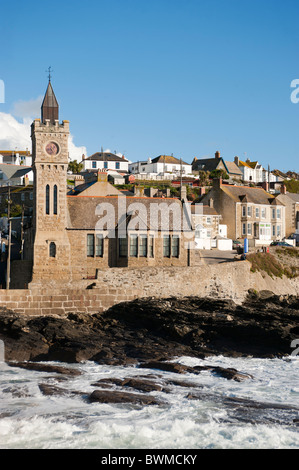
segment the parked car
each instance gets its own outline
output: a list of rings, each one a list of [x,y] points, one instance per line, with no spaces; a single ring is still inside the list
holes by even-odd
[[[288,238],[288,239],[293,240],[295,239],[296,241],[296,246],[299,246],[299,233],[292,233]]]
[[[243,244],[239,241],[238,240],[234,240],[232,244],[233,250],[238,250],[238,248],[243,248]]]
[[[281,241],[273,241],[270,246],[280,246],[291,247],[291,245],[285,242]]]

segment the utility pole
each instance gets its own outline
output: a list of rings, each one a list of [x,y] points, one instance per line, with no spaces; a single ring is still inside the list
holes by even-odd
[[[8,195],[8,222],[9,226],[8,245],[8,251],[7,262],[6,289],[9,289],[10,287],[10,274],[11,254],[11,228],[10,209],[11,204],[10,193],[10,188],[9,186]]]
[[[182,160],[180,157],[180,199],[182,199]]]
[[[21,227],[21,258],[23,261],[23,255],[24,239],[24,204],[22,204],[22,210]]]

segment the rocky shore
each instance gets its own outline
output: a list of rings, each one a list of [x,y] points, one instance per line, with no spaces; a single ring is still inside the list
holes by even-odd
[[[209,365],[209,358],[214,355],[241,357],[273,358],[287,356],[292,353],[291,342],[299,337],[298,319],[299,313],[299,298],[291,296],[278,296],[268,291],[250,292],[243,305],[237,305],[233,301],[194,297],[161,299],[151,298],[122,303],[111,308],[103,314],[69,314],[64,317],[51,316],[25,317],[3,309],[0,315],[0,339],[4,341],[6,367],[19,368],[41,372],[37,379],[40,392],[47,396],[79,396],[88,403],[132,404],[141,407],[151,405],[168,406],[168,395],[185,388],[187,400],[213,400],[227,409],[231,420],[268,424],[273,422],[273,415],[277,424],[298,424],[298,409],[292,406],[258,402],[236,397],[232,398],[204,392],[195,377],[206,371],[222,379],[240,382],[255,379],[250,374],[233,369]],[[124,378],[109,375],[91,384],[93,392],[68,388],[69,381],[82,373],[73,365],[85,360],[107,365],[128,367],[128,376]],[[188,356],[204,359],[203,365],[191,367],[181,364],[177,357]],[[23,386],[11,386],[3,391],[18,397],[28,397],[29,391]]]
[[[203,358],[212,355],[237,356],[250,356],[263,358],[280,357],[292,353],[291,342],[299,337],[299,298],[292,296],[278,296],[268,291],[249,292],[247,299],[242,305],[237,305],[231,300],[224,300],[194,297],[161,299],[149,298],[118,304],[101,314],[88,315],[71,313],[63,317],[53,316],[43,316],[27,317],[2,309],[0,315],[0,338],[5,343],[5,361],[58,361],[66,363],[77,363],[84,360],[90,360],[102,364],[120,365],[137,364],[152,361],[168,361],[180,356],[190,356]]]

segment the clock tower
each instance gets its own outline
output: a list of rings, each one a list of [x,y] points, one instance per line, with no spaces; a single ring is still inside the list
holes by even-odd
[[[41,119],[35,119],[31,126],[32,152],[32,163],[34,175],[34,195],[33,230],[34,234],[33,257],[33,270],[32,283],[70,280],[70,246],[67,231],[67,180],[69,125],[69,121],[63,121],[59,124],[59,107],[49,78],[48,85],[41,109]]]

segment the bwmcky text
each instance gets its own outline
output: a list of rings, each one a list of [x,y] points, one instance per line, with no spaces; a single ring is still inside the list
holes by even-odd
[[[110,453],[109,455],[101,458],[101,465],[124,465],[130,468],[137,464],[141,463],[147,465],[194,465],[197,455],[183,454],[145,454],[142,458],[126,456],[112,456]]]

